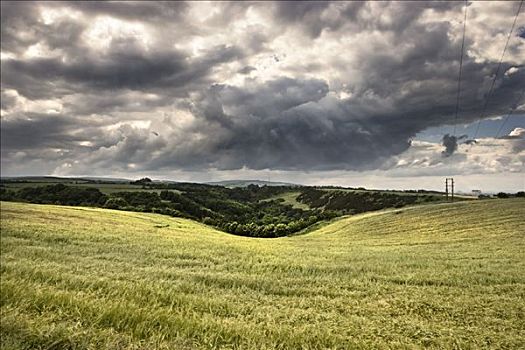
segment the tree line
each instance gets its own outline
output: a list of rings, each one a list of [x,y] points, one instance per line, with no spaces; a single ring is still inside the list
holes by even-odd
[[[157,213],[196,220],[236,235],[271,238],[289,235],[299,231],[317,222],[338,216],[340,213],[320,209],[310,210],[295,209],[276,200],[261,200],[290,189],[252,186],[232,189],[216,186],[184,183],[175,185],[167,184],[159,184],[159,188],[165,188],[158,193],[153,191],[124,191],[106,194],[95,188],[86,188],[61,184],[27,187],[16,190],[1,187],[0,192],[0,199],[6,201],[18,201],[31,203],[97,207],[120,210]],[[148,185],[152,183],[146,181],[141,183]]]
[[[296,233],[322,220],[328,220],[339,216],[389,208],[397,208],[418,203],[443,200],[443,196],[422,192],[411,194],[404,194],[376,191],[314,188],[315,187],[265,186],[250,185],[246,187],[228,188],[221,186],[190,183],[156,183],[146,178],[131,184],[142,184],[147,190],[143,191],[122,191],[104,195],[98,188],[89,188],[59,183],[45,186],[24,187],[17,190],[4,187],[0,187],[0,200],[17,201],[34,203],[97,207],[120,210],[157,213],[196,220],[232,234],[255,237],[279,237]],[[291,192],[299,192],[297,201],[307,205],[309,209],[294,208],[277,196]],[[522,197],[523,191],[511,196]],[[506,194],[497,194],[501,198],[510,197]]]

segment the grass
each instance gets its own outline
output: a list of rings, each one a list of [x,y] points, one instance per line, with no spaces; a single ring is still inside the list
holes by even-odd
[[[287,205],[291,205],[294,209],[311,210],[310,206],[304,203],[298,202],[297,197],[302,193],[298,191],[294,191],[292,192],[286,192],[269,198],[262,200],[265,201],[282,199],[283,200],[282,204]]]
[[[437,200],[442,199],[444,200],[445,194],[437,192],[427,192],[423,193],[409,192],[390,190],[363,189],[337,188],[339,189],[327,188],[320,189],[327,192],[341,192],[364,193],[368,193],[372,192],[388,194],[393,194],[403,196],[418,196],[420,197],[425,196],[429,196],[433,197]],[[456,199],[477,199],[477,197],[471,196],[454,194]]]
[[[1,331],[2,349],[406,349],[428,348],[455,349],[517,349],[525,347],[525,200],[509,199],[440,204],[365,214],[339,220],[306,235],[274,239],[258,239],[232,236],[192,221],[156,215],[96,209],[10,203],[1,203]]]
[[[153,189],[143,188],[139,185],[112,183],[105,184],[72,182],[56,182],[58,181],[50,182],[38,182],[13,182],[4,184],[5,188],[17,190],[22,188],[31,187],[36,187],[50,185],[54,185],[58,183],[63,183],[69,186],[85,188],[94,188],[98,189],[103,193],[108,195],[112,193],[125,191],[129,192],[142,191],[155,192],[159,193],[162,191],[159,189]],[[180,191],[172,190],[179,193]]]

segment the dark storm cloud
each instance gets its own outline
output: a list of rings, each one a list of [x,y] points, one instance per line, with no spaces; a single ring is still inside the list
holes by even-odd
[[[448,71],[456,65],[457,51],[448,38],[446,25],[427,26],[415,25],[404,29],[405,35],[414,37],[416,44],[412,50],[403,53],[403,59],[396,59],[399,54],[395,52],[363,57],[362,70],[368,72],[366,84],[354,90],[352,98],[340,100],[328,95],[329,88],[325,82],[282,79],[242,89],[229,86],[215,87],[197,103],[194,112],[206,121],[200,130],[210,123],[218,124],[212,133],[221,135],[218,142],[209,144],[194,159],[198,163],[201,159],[219,169],[237,169],[244,166],[254,169],[270,168],[287,170],[370,169],[376,168],[387,158],[405,151],[410,145],[410,139],[417,133],[431,126],[436,126],[454,122],[457,77],[439,68],[445,63]],[[496,71],[497,63],[478,63],[468,58],[464,68],[469,80],[464,82],[458,122],[467,123],[479,120],[485,96],[479,92],[485,78]],[[525,79],[522,69],[513,75],[498,79],[498,88],[493,92],[484,116],[504,112],[508,105],[514,102]],[[448,156],[456,152],[458,140],[466,138],[446,135],[443,141],[445,148],[443,155]],[[390,100],[390,108],[377,107],[385,100]],[[167,162],[176,162],[176,158],[167,157]],[[164,166],[161,159],[154,166]],[[511,66],[504,64],[503,71]],[[192,163],[191,159],[184,158],[186,162]]]
[[[145,2],[127,1],[120,2],[104,1],[72,1],[59,4],[59,6],[67,6],[73,9],[96,15],[105,15],[130,20],[156,22],[154,21],[172,20],[184,16],[187,8],[187,4],[183,2],[165,1],[149,1]]]
[[[68,150],[61,160],[69,164],[79,160],[78,172],[94,169],[154,170],[163,169],[279,169],[283,170],[382,169],[388,159],[409,149],[414,136],[425,129],[446,124],[464,124],[479,120],[489,87],[498,66],[500,48],[486,48],[497,34],[506,35],[506,27],[484,33],[492,24],[482,25],[470,24],[466,41],[459,115],[454,117],[461,38],[457,32],[462,15],[462,2],[302,2],[250,3],[94,2],[8,3],[2,2],[2,50],[8,57],[2,60],[2,142],[3,164],[8,164],[12,154],[22,150],[29,157],[33,149],[36,159],[52,149]],[[522,34],[513,37],[483,118],[505,113],[524,87],[525,67],[515,59],[523,50]],[[458,138],[447,134],[443,140],[446,156],[457,151]],[[515,6],[501,4],[497,13],[510,21],[515,13]],[[43,17],[43,8],[52,11],[48,19]],[[109,24],[96,22],[101,19],[117,19]],[[56,104],[60,105],[59,111],[45,112]],[[118,32],[121,22],[126,23],[126,30]],[[489,51],[497,54],[481,56]]]
[[[238,71],[238,73],[243,74],[248,74],[253,71],[258,69],[254,68],[256,67],[250,66],[246,66],[244,67]]]
[[[7,60],[2,62],[2,69],[5,73],[2,77],[4,87],[17,89],[25,95],[34,96],[33,88],[44,83],[48,84],[55,81],[76,84],[86,85],[92,88],[111,89],[139,89],[162,88],[178,88],[193,84],[206,77],[210,70],[214,65],[240,57],[242,53],[237,48],[220,46],[209,50],[204,58],[189,61],[182,53],[175,51],[170,52],[148,53],[122,50],[111,52],[102,58],[96,57],[80,57],[72,63],[63,63],[60,58],[37,58],[26,60]]]
[[[517,32],[517,36],[519,36],[521,38],[525,39],[525,26],[521,27],[519,27],[516,32]]]
[[[59,59],[35,59],[23,61],[8,60],[1,68],[13,74],[5,80],[7,86],[14,85],[20,75],[29,76],[39,80],[48,81],[58,79],[73,83],[84,83],[99,88],[108,88],[115,89],[145,87],[155,84],[163,84],[163,79],[168,79],[173,76],[187,71],[184,66],[184,57],[176,54],[151,57],[146,57],[141,54],[123,52],[110,55],[107,61],[96,61],[84,60],[67,64],[62,63]]]
[[[15,51],[44,40],[52,43],[58,40],[63,44],[73,45],[84,25],[77,21],[59,20],[51,24],[45,24],[40,17],[40,11],[42,7],[54,9],[64,9],[78,11],[90,16],[107,16],[126,20],[156,23],[177,20],[185,15],[187,4],[183,2],[160,1],[150,2],[127,1],[122,2],[108,1],[63,1],[57,2],[1,1],[2,39],[2,48],[11,51]]]
[[[294,23],[303,23],[305,28],[311,36],[317,37],[324,28],[329,25],[329,24],[319,18],[322,11],[327,8],[330,4],[329,2],[319,1],[308,1],[304,2],[288,1],[276,2],[276,15],[281,20]],[[339,26],[339,23],[335,24]]]
[[[0,102],[2,111],[3,110],[7,110],[11,108],[15,105],[17,100],[16,97],[8,94],[3,90],[1,92]]]
[[[156,25],[163,21],[173,21],[184,14],[186,3],[159,2],[154,3],[142,2],[81,2],[32,3],[28,2],[2,2],[2,51],[20,53],[34,45],[43,45],[58,52],[52,57],[37,57],[18,59],[2,60],[2,87],[15,89],[29,98],[46,98],[92,89],[178,89],[180,93],[195,89],[195,85],[211,82],[206,79],[212,69],[222,63],[243,58],[243,53],[240,48],[230,45],[217,45],[208,47],[200,57],[190,59],[186,52],[163,46],[146,50],[140,46],[135,37],[108,37],[110,41],[107,52],[94,51],[79,37],[91,23],[62,17],[46,25],[40,17],[40,11],[44,3],[52,9],[71,9],[83,11],[87,15],[102,15],[133,20],[147,19]],[[185,26],[184,21],[180,22],[181,27]]]
[[[77,121],[65,116],[58,116],[40,115],[31,113],[26,115],[27,119],[21,119],[2,121],[1,130],[1,145],[3,150],[24,150],[47,147],[52,148],[66,148],[70,147],[70,142],[76,139],[67,134],[71,127],[78,127]]]
[[[151,170],[176,165],[198,168],[211,165],[219,169],[237,169],[244,166],[253,169],[271,168],[289,170],[370,169],[375,168],[390,155],[400,153],[411,145],[408,138],[415,130],[400,124],[396,119],[378,115],[376,120],[364,119],[354,112],[351,104],[343,104],[328,94],[328,87],[325,82],[318,80],[302,80],[280,79],[244,89],[228,86],[214,86],[196,102],[194,113],[199,118],[194,131],[214,136],[213,138],[195,143],[191,140],[178,147],[183,149],[153,160],[149,165]]]
[[[317,37],[325,30],[336,30],[345,24],[352,23],[353,28],[356,32],[374,29],[385,31],[393,31],[400,32],[414,22],[424,10],[430,8],[437,12],[442,12],[461,5],[460,3],[448,2],[375,2],[375,6],[379,7],[380,15],[370,16],[362,16],[363,12],[369,11],[367,2],[340,2],[318,1],[277,1],[275,5],[275,14],[280,21],[301,26],[305,32],[312,37]],[[392,12],[393,20],[384,20],[388,9]]]
[[[447,134],[445,134],[442,139],[442,144],[445,148],[442,153],[443,156],[446,157],[450,156],[457,150],[458,146],[458,141],[462,140],[467,138],[467,135],[462,135],[458,137],[453,135]],[[475,143],[475,140],[466,140],[469,141],[474,141]]]
[[[22,1],[5,1],[1,3],[1,20],[2,24],[1,29],[1,45],[2,51],[22,53],[21,52],[31,46],[39,43],[48,45],[51,49],[58,48],[75,49],[81,35],[86,25],[71,19],[61,19],[49,24],[45,24],[40,17],[39,7],[37,3]],[[49,5],[54,3],[46,3]]]
[[[119,91],[115,91],[110,94],[99,94],[95,91],[72,95],[64,102],[63,106],[69,111],[74,111],[75,114],[82,115],[89,115],[93,114],[106,115],[110,116],[114,112],[118,112],[122,113],[129,112],[146,112],[154,110],[160,106],[168,105],[173,102],[171,96],[156,95],[156,98],[148,98],[148,95],[140,91],[135,92],[127,89]]]
[[[0,2],[1,14],[1,47],[3,51],[17,52],[38,41],[37,33],[34,30],[30,25],[37,22],[37,11],[34,4],[27,2],[9,2],[4,1]],[[25,35],[19,35],[23,31]]]

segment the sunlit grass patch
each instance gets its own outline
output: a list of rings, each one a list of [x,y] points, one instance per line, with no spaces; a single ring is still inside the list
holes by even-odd
[[[192,221],[151,214],[85,208],[9,203],[1,203],[1,336],[3,349],[51,348],[56,349],[189,349],[236,348],[240,349],[411,348],[523,348],[525,336],[525,272],[525,200],[509,199],[433,205],[365,214],[342,219],[305,235],[274,239],[261,239],[233,236]]]

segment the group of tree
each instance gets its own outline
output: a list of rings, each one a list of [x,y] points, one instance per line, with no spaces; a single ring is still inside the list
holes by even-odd
[[[501,199],[517,197],[515,198],[524,198],[525,196],[525,191],[519,191],[513,194],[511,193],[502,192],[498,192],[496,195],[481,194],[477,197],[480,199],[486,199],[497,198]]]
[[[344,214],[351,214],[384,209],[387,208],[398,208],[420,202],[437,201],[442,199],[438,196],[425,194],[417,195],[407,194],[407,195],[388,192],[375,191],[351,190],[338,190],[328,191],[321,189],[309,188],[304,190],[297,199],[313,208],[322,208],[326,210],[340,211]]]
[[[322,220],[327,220],[337,216],[394,207],[398,207],[427,201],[442,200],[442,196],[421,192],[408,194],[388,192],[339,189],[328,189],[308,187],[264,186],[251,185],[246,187],[230,188],[225,187],[191,183],[157,183],[145,178],[133,183],[148,187],[143,191],[124,191],[105,194],[98,189],[60,183],[46,186],[29,186],[18,189],[12,189],[2,186],[0,190],[0,200],[29,202],[34,203],[102,207],[111,209],[157,213],[196,220],[233,234],[256,237],[278,237],[296,233]],[[280,199],[279,195],[290,192],[300,192],[296,200],[307,205],[310,209],[300,209],[284,203],[284,199]],[[525,193],[519,192],[511,196],[524,197]],[[497,197],[504,198],[508,194],[498,194]]]
[[[43,204],[53,204],[77,206],[103,206],[108,198],[107,196],[95,188],[87,188],[72,186],[68,186],[61,183],[53,185],[32,187],[24,187],[16,191],[3,188],[0,190],[1,200],[19,201]]]
[[[260,201],[261,198],[267,198],[284,189],[269,189],[256,187],[230,189],[218,186],[191,184],[180,184],[176,186],[165,186],[171,189],[165,189],[158,191],[124,191],[105,194],[96,188],[89,188],[78,186],[69,186],[61,183],[52,185],[28,187],[17,189],[8,189],[3,186],[0,190],[1,200],[48,204],[101,207],[111,209],[158,213],[178,217],[190,218],[218,228],[227,232],[239,235],[261,237],[277,237],[292,234],[318,221],[336,216],[338,214],[329,211],[296,209],[277,200]]]

